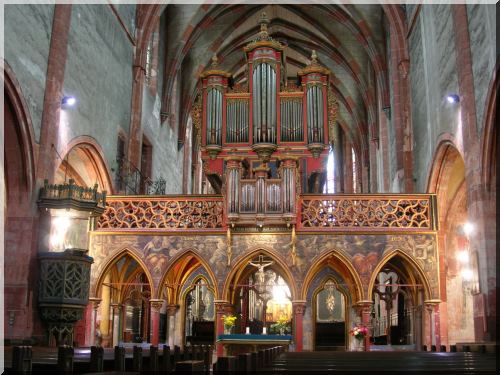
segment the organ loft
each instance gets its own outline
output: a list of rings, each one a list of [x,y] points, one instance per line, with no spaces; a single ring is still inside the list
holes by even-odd
[[[10,362],[29,352],[19,344],[55,354],[56,347],[73,346],[82,359],[92,346],[102,347],[106,358],[124,349],[131,357],[134,345],[146,348],[165,345],[189,361],[204,351],[215,361],[278,346],[292,358],[294,352],[317,351],[422,351],[496,347],[495,203],[496,193],[496,66],[486,38],[493,22],[486,5],[413,5],[113,4],[6,5],[6,55],[2,78],[5,83],[5,344]]]

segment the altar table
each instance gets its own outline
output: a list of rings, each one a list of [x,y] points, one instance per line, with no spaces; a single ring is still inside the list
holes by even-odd
[[[252,351],[256,353],[259,349],[281,345],[288,351],[288,347],[292,340],[292,335],[267,335],[245,334],[225,334],[217,336],[216,343],[224,345],[224,356],[238,354],[234,352],[247,352]]]

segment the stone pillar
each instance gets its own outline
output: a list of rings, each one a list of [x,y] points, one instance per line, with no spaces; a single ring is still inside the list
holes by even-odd
[[[214,302],[216,313],[216,336],[223,334],[224,330],[223,315],[229,314],[231,310],[231,306],[229,302],[224,300],[215,300]],[[223,344],[217,344],[216,349],[217,357],[221,357],[224,355]]]
[[[429,348],[433,345],[439,347],[441,342],[440,337],[440,323],[439,310],[439,306],[440,300],[429,300],[424,302],[425,306],[429,319],[429,325],[428,330],[429,338],[427,343]]]
[[[42,113],[38,159],[37,174],[39,181],[43,182],[44,179],[48,179],[49,183],[53,183],[58,157],[56,151],[60,152],[59,146],[65,146],[69,140],[60,139],[59,132],[60,116],[63,92],[65,69],[67,58],[67,51],[72,9],[72,4],[56,4],[54,8],[53,20],[46,76],[43,109]]]
[[[358,304],[358,310],[360,315],[361,321],[361,323],[363,326],[368,328],[368,332],[364,340],[364,351],[369,351],[370,349],[370,332],[369,328],[371,324],[371,311],[373,302],[371,301],[360,301]]]
[[[97,314],[97,310],[98,310],[101,299],[95,297],[91,297],[90,296],[89,301],[92,305],[92,312],[91,325],[90,336],[88,342],[89,346],[100,346],[100,342],[97,342],[96,337]]]
[[[301,352],[303,348],[303,318],[306,306],[306,300],[296,300],[292,302],[294,320],[294,324],[295,328],[294,333],[295,349],[297,352]]]
[[[167,341],[170,348],[174,348],[175,344],[175,315],[179,307],[180,306],[173,304],[169,304],[171,305],[167,305],[166,314],[167,312],[167,337],[168,335]]]
[[[112,347],[117,346],[120,338],[120,321],[121,304],[115,303],[111,303],[113,317],[112,318]]]
[[[163,304],[163,300],[159,299],[151,299],[150,301],[151,309],[150,307],[151,315],[151,344],[154,346],[158,346],[159,342],[159,331],[160,315],[160,311]]]
[[[333,143],[334,165],[334,177],[335,181],[334,188],[335,193],[339,193],[343,192],[342,180],[341,175],[343,173],[342,156],[343,151],[342,147],[341,132],[340,125],[336,122],[333,128]]]
[[[346,135],[344,143],[344,193],[350,194],[354,193],[353,185],[353,170],[352,149],[352,145]]]

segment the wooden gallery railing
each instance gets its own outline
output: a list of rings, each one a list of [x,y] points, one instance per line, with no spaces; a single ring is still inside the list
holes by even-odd
[[[370,231],[370,232],[399,230],[410,231],[430,231],[437,230],[436,196],[429,194],[418,194],[414,195],[400,194],[396,195],[376,194],[368,195],[301,195],[299,201],[298,230],[351,231]]]
[[[417,232],[437,230],[436,197],[430,194],[398,195],[373,194],[367,195],[306,195],[299,195],[297,218],[292,221],[281,221],[291,224],[295,223],[298,231],[305,232],[323,231],[327,232],[344,231],[373,232],[412,231]],[[223,231],[227,226],[224,213],[225,203],[222,196],[185,196],[107,196],[105,211],[98,220],[97,230],[107,231],[111,230],[128,231],[140,230],[199,231]],[[280,224],[271,220],[276,215],[281,218],[285,215],[283,204],[282,181],[270,180],[243,180],[240,205],[235,205],[240,214],[240,224],[249,225],[257,219],[264,220],[264,224]],[[258,199],[254,194],[259,187],[257,182],[263,182],[263,196],[267,199]],[[262,208],[257,208],[260,203]]]
[[[155,230],[162,229],[175,231],[192,230],[201,231],[223,229],[223,201],[222,196],[204,195],[206,196],[183,196],[109,196],[106,202],[106,209],[98,221],[97,230]]]

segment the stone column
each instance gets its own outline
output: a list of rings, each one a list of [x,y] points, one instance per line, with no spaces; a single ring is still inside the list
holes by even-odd
[[[362,325],[368,328],[368,332],[364,340],[364,351],[369,351],[370,349],[370,333],[369,328],[371,324],[371,311],[373,302],[371,301],[360,301],[358,304],[358,309],[360,316]]]
[[[173,350],[175,343],[175,315],[179,307],[179,305],[171,304],[167,306],[166,310],[167,316],[167,340],[169,347]]]
[[[306,306],[306,300],[296,300],[292,302],[293,311],[294,317],[294,322],[295,328],[294,333],[295,349],[297,352],[301,352],[303,348],[303,319]]]
[[[353,170],[352,149],[352,145],[346,136],[345,138],[344,147],[344,192],[349,194],[354,193],[353,188]]]
[[[159,331],[160,315],[160,311],[164,301],[160,299],[151,299],[150,301],[151,309],[150,307],[151,317],[151,344],[158,347],[159,339]]]
[[[100,345],[100,343],[96,342],[96,337],[95,337],[97,321],[97,313],[101,299],[99,298],[94,297],[90,297],[88,302],[92,304],[92,313],[91,324],[90,337],[88,341],[90,347],[91,346],[96,345]]]
[[[431,345],[435,345],[439,349],[441,340],[440,341],[439,310],[439,300],[429,300],[424,302],[426,311],[427,311],[429,319],[429,324],[428,331],[429,336],[428,343],[429,341],[428,347],[430,348]]]
[[[112,345],[113,347],[118,345],[119,338],[120,334],[120,314],[122,305],[117,303],[113,303],[111,304],[112,310],[112,336],[111,334],[112,341]]]
[[[53,183],[55,168],[59,163],[56,162],[58,158],[56,151],[61,152],[60,146],[65,147],[69,139],[65,140],[59,139],[59,129],[61,108],[63,92],[65,69],[67,58],[67,51],[72,9],[72,5],[68,4],[56,4],[54,8],[52,28],[45,84],[45,88],[43,108],[41,123],[38,159],[37,174],[39,181],[43,182],[44,179],[48,179],[49,183]]]
[[[214,302],[216,313],[216,336],[220,335],[224,333],[224,324],[222,319],[224,315],[229,314],[232,310],[231,306],[229,302],[224,300],[215,300]],[[221,357],[224,356],[223,344],[217,344],[216,347],[217,357]]]

